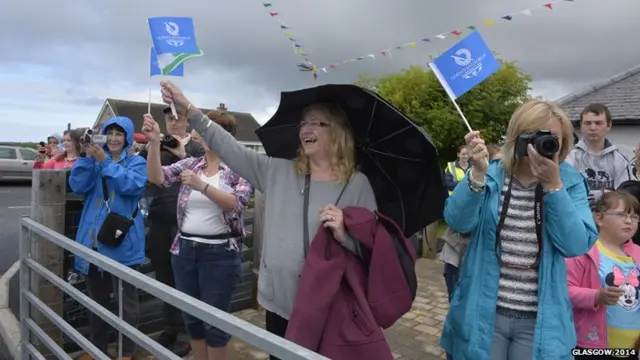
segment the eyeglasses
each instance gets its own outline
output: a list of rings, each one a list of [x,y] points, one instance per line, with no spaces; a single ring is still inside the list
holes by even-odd
[[[321,121],[315,120],[311,120],[313,121],[303,121],[298,124],[299,128],[307,127],[316,128],[324,128],[329,126],[329,124],[330,123]]]
[[[640,222],[640,216],[635,214],[631,214],[624,212],[606,212],[602,214],[605,215],[610,215],[622,220],[631,220],[631,221],[636,223]]]

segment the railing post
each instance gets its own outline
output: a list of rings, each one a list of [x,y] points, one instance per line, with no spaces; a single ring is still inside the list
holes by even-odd
[[[67,178],[65,170],[34,170],[33,175],[31,199],[31,219],[61,234],[64,234],[66,186]],[[58,276],[63,277],[63,268],[64,250],[51,242],[38,236],[31,232],[29,241],[31,246],[30,250],[31,258]],[[38,276],[30,276],[30,287],[32,292],[58,315],[63,316],[63,292],[57,287]],[[59,346],[63,347],[63,339],[61,330],[53,324],[45,317],[37,311],[31,311],[31,317]],[[47,358],[54,358],[50,351],[38,342],[36,348]]]
[[[117,284],[118,288],[117,291],[118,301],[118,312],[120,320],[124,322],[123,313],[123,288],[122,279],[118,278]],[[118,360],[122,360],[123,354],[123,336],[122,332],[118,331],[118,337],[117,341],[118,349]]]
[[[20,289],[19,293],[20,315],[20,330],[21,334],[20,351],[20,360],[29,360],[29,354],[27,350],[27,346],[30,342],[30,332],[26,323],[26,321],[30,316],[30,306],[28,301],[21,291],[26,290],[30,290],[30,286],[31,270],[26,264],[25,260],[30,257],[30,251],[31,247],[29,230],[21,224],[20,226],[19,241],[19,254],[20,266],[19,281]]]
[[[265,197],[261,192],[256,190],[254,196],[254,212],[252,232],[253,240],[253,245],[252,249],[253,253],[253,260],[252,269],[256,277],[256,281],[254,282],[252,294],[253,294],[253,300],[254,308],[259,308],[259,305],[257,301],[258,288],[257,283],[258,283],[257,278],[259,272],[261,260],[261,254],[263,241],[264,211]]]

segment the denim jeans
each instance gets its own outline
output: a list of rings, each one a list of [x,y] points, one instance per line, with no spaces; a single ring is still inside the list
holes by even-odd
[[[216,244],[216,245],[201,243],[186,239],[181,239],[179,254],[172,256],[172,264],[176,285],[176,289],[228,313],[237,281],[241,272],[241,253],[226,250],[227,244]],[[186,313],[183,313],[184,320],[189,337],[194,340],[205,340],[209,347],[225,347],[230,339],[230,335]]]
[[[491,360],[531,360],[533,355],[533,346],[534,332],[536,324],[536,318],[530,318],[520,319],[507,317],[496,313],[492,343]]]

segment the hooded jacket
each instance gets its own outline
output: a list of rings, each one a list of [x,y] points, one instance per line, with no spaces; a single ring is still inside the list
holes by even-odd
[[[320,227],[311,243],[302,273],[293,311],[289,320],[285,338],[334,360],[366,359],[371,360],[393,360],[393,356],[382,330],[389,327],[410,310],[415,294],[411,281],[406,278],[403,262],[398,254],[397,245],[406,250],[405,257],[413,264],[415,257],[411,243],[406,239],[397,225],[380,214],[361,207],[347,207],[343,209],[345,227],[351,236],[359,241],[366,254],[363,260],[356,257],[337,242],[327,229]]]
[[[71,170],[69,184],[73,192],[84,195],[84,205],[76,238],[76,242],[90,248],[96,249],[101,254],[106,256],[127,266],[141,265],[145,259],[145,239],[143,217],[138,213],[131,228],[125,237],[121,245],[115,248],[104,246],[97,241],[97,235],[107,214],[107,208],[103,200],[102,177],[106,178],[107,187],[109,192],[109,206],[112,212],[128,217],[133,213],[144,192],[147,179],[146,162],[142,157],[128,153],[129,145],[133,143],[134,129],[132,121],[125,117],[114,117],[107,120],[102,126],[101,133],[105,134],[108,127],[116,124],[124,130],[126,141],[118,162],[113,161],[105,145],[106,159],[100,163],[91,157],[82,157],[77,160]],[[88,274],[90,263],[76,255],[75,260],[75,269],[82,274]]]
[[[444,220],[454,231],[471,234],[461,270],[460,278],[452,296],[450,309],[445,321],[441,342],[442,347],[457,360],[490,360],[500,273],[500,266],[495,253],[495,242],[499,216],[501,193],[504,183],[505,171],[500,162],[491,162],[487,173],[485,190],[481,193],[475,193],[470,189],[467,174],[445,203]],[[544,214],[543,245],[539,267],[538,311],[533,342],[533,360],[572,360],[571,350],[576,345],[576,335],[572,320],[571,304],[568,297],[567,274],[565,259],[585,254],[597,240],[597,230],[587,202],[587,188],[584,178],[574,168],[563,162],[560,166],[560,176],[564,185],[561,190],[544,195]]]
[[[609,140],[605,139],[604,149],[599,153],[590,153],[586,143],[583,139],[573,148],[566,158],[566,162],[574,167],[586,177],[594,201],[599,200],[605,189],[615,189],[622,183],[633,178],[629,161]]]
[[[599,275],[600,257],[598,247],[594,245],[586,255],[566,259],[567,267],[568,293],[572,306],[577,339],[577,346],[584,348],[608,348],[607,329],[607,313],[606,306],[595,303],[597,291],[601,288],[601,284]],[[623,247],[624,252],[630,256],[636,264],[640,264],[640,247],[629,240]]]

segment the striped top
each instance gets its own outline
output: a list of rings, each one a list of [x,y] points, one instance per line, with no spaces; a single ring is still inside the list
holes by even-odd
[[[504,264],[520,267],[526,267],[534,264],[538,250],[534,213],[536,183],[525,188],[517,179],[514,179],[509,206],[500,235],[501,245],[501,259]],[[538,302],[538,269],[516,269],[503,265],[500,270],[500,274],[497,307],[498,314],[514,318],[536,318]],[[506,177],[502,191],[500,203],[500,209],[504,201],[504,196],[508,189],[510,178]]]

